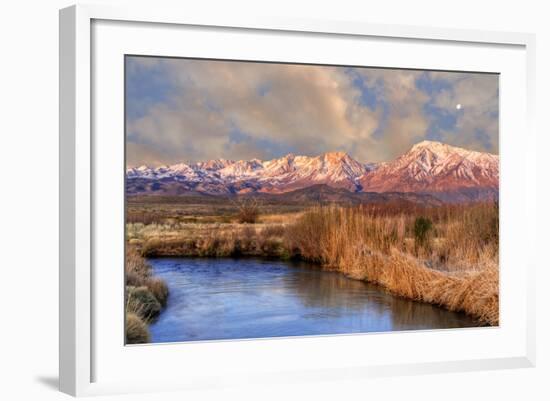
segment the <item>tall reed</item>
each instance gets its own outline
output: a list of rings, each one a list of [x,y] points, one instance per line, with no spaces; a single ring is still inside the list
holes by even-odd
[[[468,206],[450,207],[386,214],[360,207],[350,208],[332,206],[312,208],[286,230],[285,243],[294,255],[323,264],[353,277],[379,284],[396,295],[444,306],[451,310],[464,311],[491,325],[498,325],[498,208],[490,203]],[[420,245],[415,237],[415,223],[420,216],[429,223],[430,237],[423,236]]]

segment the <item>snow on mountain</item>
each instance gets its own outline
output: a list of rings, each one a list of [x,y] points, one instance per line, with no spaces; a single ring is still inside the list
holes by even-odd
[[[433,141],[424,141],[415,145],[407,152],[393,161],[381,163],[360,163],[343,152],[329,152],[313,157],[290,154],[273,160],[263,161],[257,159],[236,161],[219,159],[190,164],[182,163],[154,168],[143,166],[127,169],[127,178],[134,183],[132,190],[136,193],[148,193],[151,189],[178,194],[188,189],[213,194],[255,192],[282,193],[321,184],[354,192],[409,192],[439,194],[447,200],[453,199],[455,193],[460,193],[465,200],[498,196],[499,172],[499,157],[492,154],[472,151]],[[159,182],[153,186],[150,182]]]
[[[413,146],[408,152],[391,162],[381,163],[375,171],[362,177],[360,181],[364,190],[379,192],[399,191],[404,192],[440,192],[471,188],[484,188],[498,190],[499,180],[499,157],[496,155],[468,150],[433,141],[423,141]]]
[[[252,160],[246,161],[241,160],[228,165],[225,167],[219,170],[221,177],[234,178],[257,177],[259,172],[264,169],[261,161],[257,159]]]
[[[259,182],[267,184],[261,192],[286,192],[290,190],[296,189],[318,184],[328,184],[334,187],[344,188],[355,192],[358,188],[357,179],[368,171],[366,167],[353,159],[345,153],[341,152],[329,152],[315,157],[301,156],[290,154],[278,159],[271,160],[263,163],[263,169],[257,172]]]
[[[126,172],[127,178],[151,178],[151,179],[155,178],[155,169],[149,167],[145,165],[143,165],[138,167],[132,168],[128,168]]]
[[[209,171],[215,171],[220,170],[235,163],[235,161],[233,160],[219,159],[213,159],[215,160],[210,160],[202,162],[199,162],[192,165],[192,168],[197,169],[201,169]]]

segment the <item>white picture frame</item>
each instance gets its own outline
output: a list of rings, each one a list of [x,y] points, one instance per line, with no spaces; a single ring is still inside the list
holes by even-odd
[[[99,231],[106,228],[102,205],[106,193],[121,183],[112,169],[120,159],[120,134],[115,144],[108,136],[98,142],[93,133],[102,126],[103,109],[120,110],[119,95],[111,97],[115,103],[97,107],[94,98],[105,96],[106,90],[93,86],[104,79],[102,60],[112,61],[101,53],[104,49],[117,57],[126,51],[122,32],[131,30],[134,41],[141,30],[156,27],[136,49],[143,55],[154,51],[155,40],[185,28],[218,35],[263,35],[275,44],[282,35],[306,38],[324,37],[327,42],[334,38],[344,41],[383,40],[389,43],[405,41],[409,44],[434,45],[443,52],[450,46],[457,52],[478,49],[481,55],[487,47],[496,49],[491,72],[507,71],[501,97],[502,114],[507,123],[501,133],[502,172],[501,177],[503,206],[500,214],[510,222],[503,225],[502,240],[510,244],[514,231],[535,233],[535,134],[533,130],[534,92],[534,35],[521,33],[492,32],[407,26],[377,25],[364,22],[300,20],[289,18],[250,18],[236,19],[212,15],[194,15],[182,10],[164,10],[153,7],[114,8],[106,6],[79,5],[60,10],[60,390],[74,396],[101,394],[243,385],[252,379],[258,382],[285,383],[301,380],[317,380],[410,374],[535,366],[534,312],[534,256],[524,257],[520,263],[520,272],[505,269],[501,288],[502,306],[505,313],[500,327],[451,333],[431,332],[243,341],[187,345],[181,344],[125,348],[115,332],[110,334],[97,330],[120,316],[115,313],[106,318],[105,307],[93,294],[111,277],[95,272],[102,258],[121,258],[106,251],[98,251],[96,238]],[[376,343],[376,348],[389,343],[395,346],[435,344],[444,340],[488,345],[459,356],[464,350],[458,343],[455,353],[422,359],[412,353],[393,358],[372,354],[368,361],[358,352],[346,359],[337,359],[335,351],[345,342],[357,347]],[[148,380],[133,380],[117,372],[124,363],[131,364],[140,358],[171,361],[163,365],[156,364],[159,375]],[[195,365],[181,368],[185,375],[160,375],[171,368],[183,351],[189,360],[227,355],[235,361],[228,365],[221,361],[213,373]],[[322,362],[315,359],[286,370],[284,359],[276,360],[276,355],[315,355],[322,348],[326,353]],[[535,244],[526,234],[524,239],[516,242],[508,255],[511,260],[521,255],[536,255],[529,251]],[[431,60],[405,66],[440,69],[448,68],[448,62]],[[120,201],[121,187],[113,195],[115,210],[124,210]],[[469,65],[485,71],[483,57],[476,61],[472,55]],[[517,305],[510,308],[505,295],[513,288]],[[107,298],[117,291],[117,286],[100,288]],[[125,117],[113,115],[113,126],[116,131]],[[522,132],[521,143],[510,133],[513,127]],[[160,54],[171,55],[170,45],[165,45]],[[110,335],[117,338],[110,346],[104,338]],[[108,240],[118,241],[116,228]],[[252,356],[260,353],[265,366]],[[400,63],[398,53],[390,63]],[[115,84],[111,91],[124,91]],[[223,54],[230,55],[232,50],[228,47]],[[112,352],[117,343],[122,349]],[[111,221],[117,224],[118,213]],[[245,365],[258,362],[254,368]]]

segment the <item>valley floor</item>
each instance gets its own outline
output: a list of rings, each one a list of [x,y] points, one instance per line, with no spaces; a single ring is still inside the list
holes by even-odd
[[[294,258],[314,262],[325,268],[339,271],[350,277],[379,284],[391,293],[406,298],[439,305],[453,311],[462,311],[476,318],[483,325],[499,325],[498,226],[498,205],[493,203],[416,208],[395,208],[379,205],[367,205],[350,207],[328,206],[315,206],[300,210],[263,210],[259,204],[220,205],[210,209],[204,205],[195,209],[186,204],[180,208],[177,204],[163,205],[131,204],[127,226],[127,239],[129,246],[144,256],[172,256],[231,257],[250,256],[289,259]],[[201,214],[192,215],[191,210],[203,210]]]

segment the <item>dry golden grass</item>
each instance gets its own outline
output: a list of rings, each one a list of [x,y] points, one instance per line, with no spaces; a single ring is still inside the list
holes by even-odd
[[[285,214],[277,213],[263,214],[258,217],[258,223],[269,225],[275,224],[280,225],[286,225],[290,224],[294,222],[303,215],[303,212],[295,212],[293,213],[283,213]]]
[[[440,305],[452,310],[465,312],[490,325],[498,325],[498,227],[491,226],[498,223],[498,211],[491,205],[477,205],[440,216],[436,223],[428,243],[419,247],[410,236],[416,216],[409,214],[388,216],[374,215],[359,208],[345,208],[329,207],[312,209],[287,230],[286,245],[293,253],[307,259],[321,263],[357,279],[365,280],[379,284],[394,294],[408,298]]]
[[[130,313],[126,313],[126,344],[139,344],[146,343],[150,342],[150,334],[147,325],[139,316],[134,313],[128,312]]]
[[[167,301],[169,293],[168,288],[164,280],[160,279],[161,278],[151,277],[146,284],[147,287],[162,306],[166,306]]]
[[[252,225],[237,225],[233,224],[228,227],[212,226],[203,227],[199,229],[193,228],[169,235],[148,235],[143,238],[141,246],[141,253],[146,257],[163,256],[193,256],[212,257],[245,256],[285,257],[286,250],[283,246],[282,237],[284,230],[278,226]]]
[[[126,286],[126,311],[136,314],[146,322],[153,320],[160,312],[162,306],[149,288],[144,286],[138,287]]]

